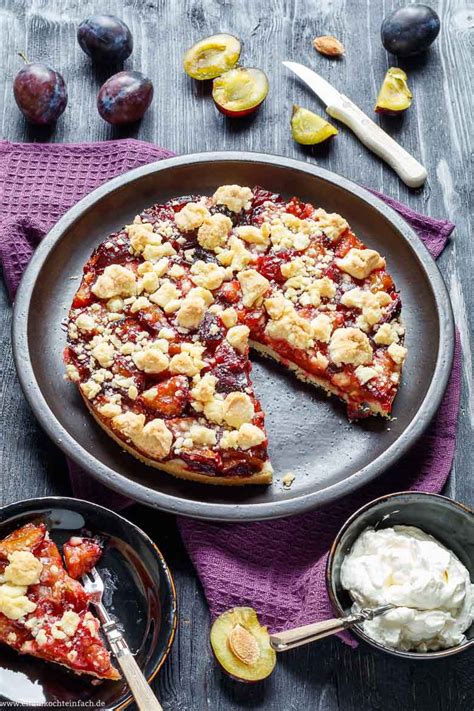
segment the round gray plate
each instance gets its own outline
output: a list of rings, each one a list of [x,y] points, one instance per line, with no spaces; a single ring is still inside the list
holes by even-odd
[[[283,157],[248,153],[215,152],[176,157],[136,169],[103,185],[67,212],[38,247],[25,274],[16,298],[13,333],[15,363],[25,395],[43,427],[64,452],[104,484],[140,502],[175,513],[215,520],[254,520],[284,516],[312,509],[345,495],[374,478],[400,458],[421,434],[440,404],[452,365],[454,337],[453,319],[448,293],[433,259],[411,228],[391,209],[367,191],[328,171]],[[216,487],[179,480],[141,464],[123,451],[99,429],[84,406],[76,388],[63,380],[62,354],[66,337],[61,326],[78,285],[83,266],[98,243],[149,205],[185,194],[211,194],[217,186],[228,183],[259,185],[288,197],[295,195],[329,211],[341,213],[364,242],[386,256],[389,270],[401,294],[408,352],[401,387],[393,409],[395,420],[388,422],[375,418],[352,424],[348,422],[343,405],[298,381],[277,365],[253,355],[253,382],[264,407],[275,478],[271,486]],[[284,490],[280,478],[289,470],[297,476],[290,490]]]

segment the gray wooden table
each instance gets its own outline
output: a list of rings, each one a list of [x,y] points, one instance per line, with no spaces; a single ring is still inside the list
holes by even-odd
[[[0,81],[1,137],[14,141],[81,142],[131,136],[154,142],[181,154],[209,149],[250,150],[281,154],[320,165],[405,202],[416,209],[436,217],[449,217],[458,227],[439,262],[451,295],[464,350],[463,395],[455,462],[446,494],[473,505],[472,430],[473,408],[469,332],[474,312],[469,200],[470,180],[469,159],[471,76],[468,33],[474,13],[463,0],[430,0],[441,16],[442,30],[437,43],[426,56],[399,62],[408,73],[415,101],[404,117],[379,119],[382,126],[425,164],[430,178],[422,190],[410,191],[345,128],[330,144],[308,150],[294,144],[289,133],[289,116],[293,102],[319,109],[316,100],[284,71],[280,60],[293,59],[314,67],[370,115],[386,68],[397,62],[386,54],[379,40],[379,29],[384,14],[397,4],[388,0],[145,0],[0,0]],[[441,711],[473,708],[472,654],[433,663],[413,664],[376,653],[362,644],[355,652],[333,639],[283,655],[276,673],[264,684],[240,685],[223,676],[212,662],[208,642],[209,618],[202,590],[179,538],[173,518],[135,505],[127,514],[152,535],[169,561],[176,579],[180,610],[179,630],[174,648],[155,685],[165,709],[273,709],[283,711],[317,708],[326,711]],[[35,496],[70,493],[63,456],[41,431],[20,392],[12,361],[10,342],[11,312],[4,287],[0,287],[1,376],[0,381],[0,410],[1,504]],[[99,10],[119,15],[131,26],[136,46],[125,67],[144,71],[156,85],[153,107],[138,127],[117,130],[100,120],[95,108],[97,90],[108,74],[93,68],[74,40],[77,27],[82,18]],[[219,31],[229,31],[244,39],[244,62],[266,70],[272,87],[263,110],[254,117],[231,123],[217,112],[206,89],[191,82],[180,69],[183,52],[194,40]],[[14,102],[10,84],[21,63],[15,51],[24,49],[32,60],[43,60],[61,70],[68,84],[70,103],[54,131],[28,128]],[[310,42],[315,35],[332,33],[342,40],[348,52],[342,61],[330,61],[315,54]]]

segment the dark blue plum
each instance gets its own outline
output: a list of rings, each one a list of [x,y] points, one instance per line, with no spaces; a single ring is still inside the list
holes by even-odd
[[[120,62],[125,60],[131,53],[133,49],[133,38],[129,28],[120,18],[112,15],[98,14],[90,17],[83,21],[79,26],[77,34],[78,41],[84,52],[97,62]]]
[[[150,79],[138,71],[122,71],[109,78],[103,85],[98,93],[97,105],[99,113],[104,120],[114,125],[131,123],[141,119],[149,107],[153,97],[153,85]]]
[[[63,77],[55,70],[42,63],[28,63],[16,75],[13,85],[14,97],[19,108],[29,122],[39,125],[49,125],[55,123],[64,111],[68,100],[67,88]]]
[[[395,10],[384,19],[381,28],[382,43],[386,50],[397,56],[411,56],[425,51],[433,43],[440,31],[440,21],[436,12],[431,8],[422,4],[413,4]]]

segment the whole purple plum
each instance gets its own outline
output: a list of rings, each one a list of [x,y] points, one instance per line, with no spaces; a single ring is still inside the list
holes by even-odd
[[[149,107],[153,97],[153,85],[150,79],[138,71],[122,71],[109,78],[103,85],[98,93],[97,105],[99,113],[104,120],[115,125],[135,122],[142,118]]]
[[[440,20],[437,14],[431,7],[417,3],[395,9],[383,21],[381,28],[381,35],[382,43],[386,50],[398,56],[411,56],[426,51],[436,38],[440,30]]]
[[[82,50],[97,62],[119,62],[125,60],[131,53],[133,49],[133,38],[129,28],[121,19],[112,15],[98,14],[85,19],[78,27],[77,38]]]
[[[47,125],[55,123],[65,109],[68,101],[67,87],[61,73],[42,63],[35,62],[26,64],[18,73],[15,78],[13,84],[14,97],[19,108],[29,122],[39,125]]]

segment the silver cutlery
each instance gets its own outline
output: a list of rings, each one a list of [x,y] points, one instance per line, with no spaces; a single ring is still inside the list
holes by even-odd
[[[335,618],[295,628],[270,635],[270,644],[275,651],[282,652],[323,638],[337,633],[347,629],[366,620],[370,620],[391,610],[395,607],[391,604],[375,608],[364,608],[357,612],[342,618]]]
[[[384,131],[347,97],[339,92],[324,79],[312,70],[299,63],[284,60],[283,65],[294,73],[311,88],[314,93],[322,100],[326,107],[326,112],[332,117],[346,124],[356,135],[362,143],[386,162],[409,187],[419,187],[424,183],[427,177],[426,169],[412,156]]]
[[[102,602],[102,598],[104,590],[104,583],[95,566],[90,572],[82,577],[81,581],[84,588],[91,597],[91,602],[95,607],[102,625],[102,629],[108,641],[112,651],[130,688],[136,703],[140,711],[163,711],[161,706],[136,661],[125,639],[115,623],[111,618]]]

